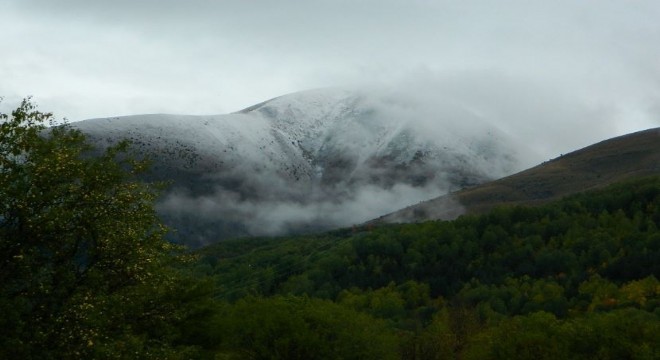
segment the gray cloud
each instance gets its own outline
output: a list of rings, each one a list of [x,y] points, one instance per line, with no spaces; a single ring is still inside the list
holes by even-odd
[[[434,186],[414,187],[403,184],[398,184],[389,189],[373,186],[362,186],[348,198],[324,199],[303,203],[285,199],[253,200],[240,200],[234,192],[218,189],[213,195],[194,197],[179,193],[170,194],[159,205],[159,210],[174,217],[195,214],[196,223],[213,223],[219,219],[225,222],[239,222],[244,224],[251,235],[281,235],[293,230],[299,232],[307,228],[316,230],[337,228],[365,222],[379,216],[428,199],[429,195],[439,195],[445,192]],[[208,239],[200,239],[206,243],[212,239]]]
[[[232,112],[266,99],[302,89],[330,86],[365,87],[420,97],[436,104],[439,96],[461,104],[487,122],[497,122],[504,130],[537,140],[535,149],[543,155],[566,151],[611,136],[660,124],[654,111],[660,98],[660,25],[657,21],[660,5],[657,1],[485,1],[320,1],[238,1],[157,1],[11,0],[0,3],[0,31],[3,35],[3,56],[0,60],[0,92],[8,106],[27,94],[34,95],[43,108],[74,120],[94,117],[141,113],[210,114]]]
[[[660,125],[660,2],[653,0],[619,1],[615,0],[555,1],[504,0],[449,1],[341,0],[218,0],[127,0],[101,1],[79,0],[8,0],[0,2],[0,30],[3,55],[0,59],[0,111],[6,112],[26,95],[34,95],[41,108],[76,121],[88,118],[147,113],[214,114],[236,111],[269,98],[304,89],[337,86],[373,93],[383,116],[389,116],[390,124],[410,122],[430,141],[449,141],[458,135],[496,130],[518,150],[519,169],[613,136]],[[270,235],[307,223],[321,223],[330,227],[360,222],[447,191],[441,185],[414,188],[400,183],[388,189],[366,185],[339,199],[327,196],[311,201],[285,184],[273,184],[273,177],[253,177],[257,188],[269,187],[275,190],[257,202],[221,189],[202,197],[178,193],[166,198],[159,206],[174,215],[197,214],[212,223],[216,219],[248,219],[249,232]]]

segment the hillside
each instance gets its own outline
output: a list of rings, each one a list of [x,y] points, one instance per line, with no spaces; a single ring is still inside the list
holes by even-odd
[[[609,139],[551,160],[532,168],[504,178],[472,187],[426,201],[376,219],[371,223],[411,222],[435,219],[453,219],[462,214],[476,214],[483,213],[499,205],[532,205],[545,203],[573,193],[602,187],[615,182],[638,176],[660,174],[660,127]]]
[[[390,350],[371,349],[373,358],[430,359],[451,358],[474,359],[619,359],[655,359],[659,356],[660,263],[660,179],[651,177],[631,180],[536,207],[500,208],[482,215],[462,217],[458,220],[388,225],[293,238],[233,240],[202,249],[196,271],[201,277],[214,279],[216,298],[228,301],[215,324],[226,354],[262,354],[291,351],[292,347],[313,353],[317,342],[334,344],[335,355],[367,337]],[[372,317],[368,323],[382,330],[354,323],[367,319],[344,313],[341,320],[331,321],[339,308]],[[354,329],[355,337],[345,337],[345,328],[359,325],[363,330]],[[276,336],[284,342],[271,341],[272,329],[285,329]],[[354,354],[348,358],[366,358],[367,354]]]

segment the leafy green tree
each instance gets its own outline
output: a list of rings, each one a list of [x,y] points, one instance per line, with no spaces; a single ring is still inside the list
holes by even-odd
[[[326,300],[303,297],[284,296],[276,296],[269,298],[245,298],[232,305],[228,305],[217,317],[214,331],[221,346],[217,356],[221,358],[234,359],[396,359],[399,340],[383,321]]]
[[[427,360],[432,360],[451,359],[455,358],[455,351],[458,347],[459,340],[453,331],[452,327],[452,323],[448,309],[443,309],[434,315],[432,321],[418,337],[418,342],[416,358]]]
[[[658,359],[660,355],[660,338],[658,334],[660,330],[660,317],[656,314],[632,308],[628,308],[607,312],[586,314],[587,316],[567,321],[562,328],[561,336],[567,338],[570,344],[571,357],[580,359]]]
[[[561,323],[551,314],[543,312],[539,312],[523,317],[518,316],[508,320],[477,338],[465,354],[467,359],[564,359],[569,358],[567,339],[563,337],[560,327]]]
[[[67,125],[53,126],[52,114],[39,112],[28,98],[9,115],[0,113],[0,328],[0,358],[170,358],[186,352],[182,348],[175,350],[177,322],[184,322],[189,315],[177,305],[181,294],[196,291],[193,287],[182,289],[179,273],[171,268],[177,248],[163,239],[166,230],[157,217],[153,205],[158,192],[155,186],[139,182],[136,177],[146,166],[145,162],[135,160],[127,155],[128,142],[106,149],[100,156],[93,156],[83,134]]]

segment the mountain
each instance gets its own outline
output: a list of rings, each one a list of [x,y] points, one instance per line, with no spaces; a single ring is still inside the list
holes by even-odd
[[[660,127],[609,139],[551,160],[532,168],[504,178],[447,194],[403,209],[378,218],[370,223],[412,222],[436,219],[451,220],[463,214],[475,214],[484,213],[498,205],[534,205],[548,202],[574,193],[605,186],[612,183],[639,176],[660,174]]]
[[[152,158],[153,166],[146,180],[170,181],[170,186],[158,204],[158,210],[167,224],[178,230],[177,239],[195,246],[235,236],[284,234],[326,229],[355,224],[428,198],[504,176],[518,170],[519,164],[509,138],[458,104],[440,104],[437,109],[420,108],[415,102],[393,96],[368,94],[337,89],[320,89],[286,95],[250,107],[236,113],[210,116],[166,115],[141,115],[88,120],[72,124],[84,133],[92,143],[102,148],[124,139],[131,140],[136,154]]]

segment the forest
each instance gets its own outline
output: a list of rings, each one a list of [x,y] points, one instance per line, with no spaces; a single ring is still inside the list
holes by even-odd
[[[428,359],[461,358],[549,358],[649,359],[658,358],[660,321],[660,261],[660,178],[643,178],[584,193],[541,207],[502,207],[482,216],[464,216],[456,220],[348,229],[320,235],[274,239],[234,240],[201,250],[194,268],[199,277],[213,278],[216,298],[222,300],[228,308],[222,327],[231,328],[233,313],[242,309],[315,302],[336,306],[368,316],[394,339],[383,338],[385,342],[395,341],[393,358]],[[237,318],[233,333],[252,332],[240,321],[251,317],[249,311]],[[254,322],[267,316],[267,312],[256,316]]]
[[[640,178],[567,197],[559,201],[538,207],[501,207],[481,216],[462,216],[456,220],[379,226],[359,226],[319,234],[274,238],[244,238],[225,241],[194,251],[169,243],[153,206],[163,184],[142,183],[139,176],[148,169],[148,162],[132,159],[128,142],[108,149],[103,155],[91,157],[83,135],[65,126],[46,127],[50,114],[41,113],[27,100],[10,115],[2,115],[0,130],[0,324],[0,358],[43,359],[583,359],[660,359],[660,177]]]

